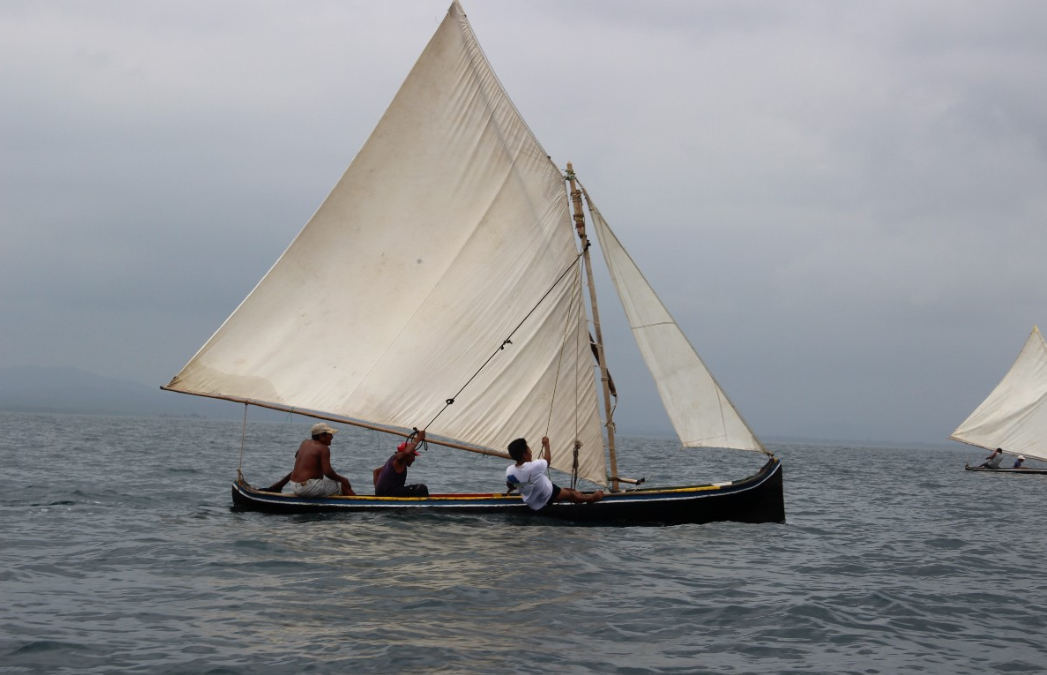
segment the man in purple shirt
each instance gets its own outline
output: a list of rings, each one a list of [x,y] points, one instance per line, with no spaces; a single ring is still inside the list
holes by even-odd
[[[418,455],[417,446],[425,440],[425,431],[422,430],[411,436],[397,447],[397,452],[390,457],[383,466],[374,470],[375,495],[391,497],[427,497],[429,493],[426,485],[422,484],[406,485],[407,468],[411,466]]]

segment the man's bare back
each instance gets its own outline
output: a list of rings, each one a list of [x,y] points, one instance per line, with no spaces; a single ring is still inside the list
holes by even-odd
[[[295,494],[306,494],[299,491],[300,484],[325,478],[340,484],[342,495],[355,496],[348,479],[338,474],[330,464],[330,446],[336,430],[323,423],[317,423],[311,428],[312,438],[302,442],[295,454],[295,462],[292,471],[279,481],[264,490],[272,492],[280,492],[289,481],[294,483]],[[313,483],[305,491],[313,491],[318,485],[320,490],[326,493],[309,494],[306,496],[328,496],[331,492],[322,479],[319,483]]]
[[[287,479],[293,483],[300,484],[310,480],[326,478],[338,482],[341,487],[341,494],[348,496],[355,495],[347,478],[340,475],[332,468],[330,461],[330,447],[335,430],[322,423],[318,423],[312,427],[312,438],[303,441],[295,455],[295,465]]]
[[[319,441],[308,439],[302,442],[295,455],[295,463],[289,479],[294,482],[301,483],[314,478],[321,478],[326,475],[334,479],[333,472],[330,465],[330,448]]]

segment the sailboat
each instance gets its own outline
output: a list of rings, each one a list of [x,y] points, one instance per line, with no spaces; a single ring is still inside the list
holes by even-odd
[[[1047,461],[1047,344],[1035,325],[1021,352],[1005,376],[989,395],[948,438],[989,450],[1002,449],[1004,454]],[[1022,467],[1016,468],[966,465],[965,470],[1002,473],[1047,474],[1047,468]]]
[[[762,445],[720,387],[594,205],[569,163],[564,171],[554,164],[515,108],[484,55],[460,4],[455,1],[368,140],[321,206],[266,275],[164,390],[298,413],[406,437],[423,420],[429,443],[507,458],[506,445],[516,437],[552,438],[554,481],[587,482],[608,488],[603,500],[593,503],[555,503],[538,512],[543,517],[617,524],[673,524],[718,521],[785,522],[781,462]],[[583,202],[587,203],[591,220],[633,333],[683,447],[720,448],[763,453],[767,461],[753,475],[734,481],[657,488],[619,474],[613,415],[617,395],[605,358]],[[406,510],[460,513],[529,513],[518,495],[499,492],[402,497],[350,496],[308,498],[256,488],[242,475],[242,465],[231,491],[236,508],[284,512]],[[502,490],[501,472],[491,482]]]

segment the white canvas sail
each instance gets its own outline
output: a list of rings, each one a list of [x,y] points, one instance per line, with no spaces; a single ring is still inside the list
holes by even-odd
[[[635,338],[646,364],[656,383],[658,391],[671,421],[683,445],[687,447],[717,447],[767,452],[733,405],[594,205],[590,202],[591,214],[603,254]]]
[[[524,123],[488,64],[459,5],[455,2],[364,147],[313,217],[260,283],[166,388],[187,393],[253,401],[407,428],[430,424],[429,433],[500,451],[517,436],[536,442],[545,433],[553,440],[555,467],[569,472],[572,458],[566,450],[576,438],[583,442],[579,476],[601,484],[606,482],[603,441],[580,277],[563,177]],[[444,406],[475,375],[451,406]]]
[[[1032,332],[1012,367],[992,392],[951,435],[951,439],[988,449],[1002,448],[1006,453],[1047,460],[1047,346],[1038,328],[1034,326]]]

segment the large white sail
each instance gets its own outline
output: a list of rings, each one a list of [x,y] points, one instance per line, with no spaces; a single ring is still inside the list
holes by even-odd
[[[689,447],[717,447],[767,452],[733,405],[594,205],[590,202],[590,209],[602,252],[643,358],[656,383],[658,391],[671,421],[683,445]]]
[[[1047,460],[1047,346],[1038,328],[1034,326],[1033,330],[1016,360],[1002,380],[989,395],[951,435],[951,439],[988,449],[1002,448],[1006,453]]]
[[[429,433],[503,452],[513,438],[526,436],[535,448],[544,433],[553,440],[555,467],[569,472],[572,459],[567,449],[576,438],[584,442],[578,475],[603,485],[606,481],[603,442],[574,235],[562,176],[524,123],[488,64],[459,5],[455,2],[366,144],[313,217],[266,276],[166,388],[199,395],[248,400],[401,427],[429,425]],[[453,405],[444,406],[464,386]]]

